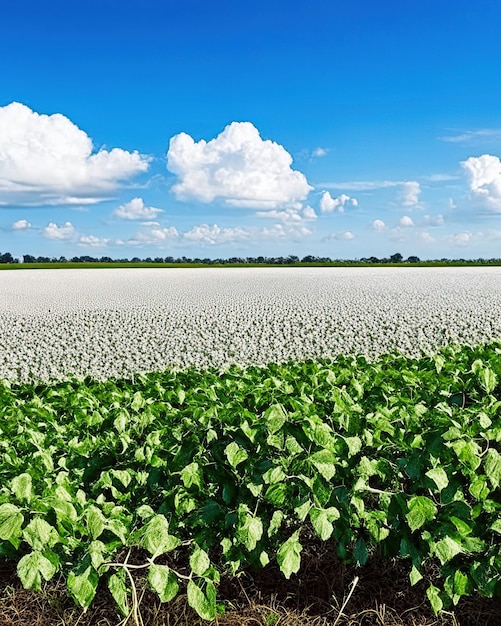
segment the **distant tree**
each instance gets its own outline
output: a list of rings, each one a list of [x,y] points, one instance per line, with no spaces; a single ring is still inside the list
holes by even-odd
[[[370,263],[375,264],[380,263],[380,262],[379,258],[375,257],[376,256],[372,256],[368,259]]]
[[[104,256],[99,259],[99,261],[102,263],[112,263],[113,261],[114,260],[110,257],[108,256]]]
[[[29,255],[23,255],[23,263],[35,263],[36,261],[36,257],[28,254]]]
[[[138,257],[133,257],[131,260],[132,263],[141,263],[141,259]]]
[[[154,260],[155,263],[162,263],[164,262],[163,258],[159,257],[155,257]]]
[[[420,258],[416,256],[409,256],[407,260],[408,263],[418,263],[420,262]]]
[[[5,252],[4,254],[0,253],[0,263],[14,263],[14,259],[11,253],[9,252]]]
[[[295,255],[289,255],[287,258],[287,263],[289,264],[293,264],[299,262],[299,257]]]
[[[398,253],[396,253],[390,256],[390,262],[393,263],[400,263],[403,261],[403,257],[402,254]]]

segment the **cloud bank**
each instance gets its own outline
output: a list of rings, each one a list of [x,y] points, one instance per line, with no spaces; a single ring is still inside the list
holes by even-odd
[[[308,183],[304,174],[291,168],[292,158],[282,145],[270,140],[262,140],[258,130],[249,122],[232,122],[218,136],[208,142],[203,139],[197,142],[188,134],[181,133],[171,138],[167,158],[167,169],[180,179],[171,189],[178,199],[193,199],[207,203],[218,199],[230,206],[273,210],[292,206],[304,200],[312,188]]]
[[[39,114],[22,104],[14,102],[0,109],[0,204],[6,205],[89,204],[97,202],[113,193],[122,182],[148,169],[148,159],[137,152],[128,152],[119,148],[94,152],[91,138],[66,117],[60,114],[47,115]]]
[[[499,157],[487,154],[476,157],[471,157],[460,163],[466,174],[471,192],[471,198],[477,205],[481,207],[497,213],[501,211],[501,162]]]

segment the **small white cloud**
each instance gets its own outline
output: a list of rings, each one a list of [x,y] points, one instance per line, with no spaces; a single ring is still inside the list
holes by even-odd
[[[122,182],[148,169],[149,159],[135,152],[128,152],[119,148],[94,152],[90,137],[62,114],[40,115],[21,103],[14,102],[0,109],[0,204],[29,205],[52,204],[90,204],[98,202],[115,191]]]
[[[446,142],[457,143],[475,143],[479,141],[492,140],[501,140],[501,129],[480,129],[478,130],[470,130],[459,134],[448,136],[439,137],[439,140]]]
[[[354,234],[350,231],[345,231],[343,232],[333,233],[327,236],[326,239],[327,240],[347,241],[352,240],[355,238]]]
[[[399,226],[390,229],[389,234],[390,239],[396,241],[404,241],[406,238],[406,234],[405,229]]]
[[[304,220],[309,221],[313,221],[317,219],[317,215],[314,209],[310,206],[306,206],[302,211],[302,215]]]
[[[371,224],[371,228],[376,231],[382,231],[386,229],[387,227],[384,221],[383,221],[379,219],[375,219]]]
[[[181,133],[171,138],[167,158],[167,169],[178,176],[179,180],[171,189],[180,200],[193,198],[203,202],[210,202],[220,199],[230,206],[272,210],[288,207],[304,200],[312,188],[308,183],[304,174],[291,168],[292,158],[283,146],[272,141],[261,139],[259,132],[250,122],[232,122],[218,136],[207,142],[203,140],[195,142],[191,136],[185,133]]]
[[[312,151],[311,156],[313,158],[319,158],[323,157],[327,155],[327,149],[321,147],[317,147]]]
[[[457,180],[459,176],[447,174],[437,173],[438,174],[434,174],[427,176],[423,176],[422,179],[426,181],[433,182],[447,182],[455,180]]]
[[[320,202],[320,209],[322,213],[327,213],[334,212],[343,213],[346,205],[350,205],[356,207],[359,205],[357,199],[351,197],[345,194],[341,194],[338,198],[333,198],[329,192],[325,191],[322,195]]]
[[[105,238],[92,235],[83,235],[79,237],[78,242],[80,245],[95,248],[100,248],[105,247],[112,241],[108,238]]]
[[[42,231],[42,235],[48,239],[59,240],[69,240],[74,238],[76,234],[75,228],[71,222],[67,221],[62,226],[58,226],[55,222],[50,222]]]
[[[464,231],[459,233],[451,234],[444,237],[445,240],[454,246],[460,247],[464,247],[472,242],[474,237],[473,233],[468,231]]]
[[[414,227],[415,225],[413,221],[409,216],[405,215],[399,220],[398,225],[405,228],[410,227]]]
[[[298,208],[292,208],[281,210],[258,211],[255,216],[262,218],[279,220],[289,224],[294,223],[298,223],[306,221],[313,221],[317,219],[317,215],[312,207],[308,206],[302,209],[300,204]]]
[[[132,220],[150,220],[154,219],[164,212],[162,209],[145,206],[143,199],[136,197],[129,202],[121,205],[112,212],[114,216],[121,219]]]
[[[419,182],[414,181],[409,181],[402,183],[399,195],[399,201],[401,206],[408,207],[415,206],[419,201],[419,195],[421,191]]]
[[[460,163],[465,171],[469,184],[472,198],[478,205],[494,212],[501,212],[501,160],[496,156],[485,154],[478,157],[471,157]]]
[[[143,228],[126,242],[132,245],[146,245],[144,244],[160,245],[168,241],[176,239],[179,237],[179,231],[174,227],[163,227],[155,224],[155,225]]]
[[[248,229],[237,227],[221,227],[216,224],[210,226],[207,224],[201,224],[194,227],[183,235],[183,238],[192,241],[205,244],[214,245],[225,243],[229,243],[237,241],[247,240],[252,237],[252,232]]]
[[[437,227],[441,226],[445,224],[444,217],[440,214],[436,214],[438,215],[425,215],[423,218],[422,223],[425,225],[430,226]]]
[[[12,230],[26,230],[32,228],[32,224],[27,220],[26,219],[22,219],[15,222],[11,225]]]
[[[434,243],[435,239],[429,232],[425,231],[422,231],[417,234],[417,240],[423,243]]]

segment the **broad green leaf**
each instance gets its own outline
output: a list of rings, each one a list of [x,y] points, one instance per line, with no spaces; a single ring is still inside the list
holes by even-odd
[[[162,515],[158,514],[151,519],[144,528],[143,534],[140,545],[150,552],[154,558],[160,555],[173,550],[181,544],[180,540],[169,533],[169,524],[166,518]]]
[[[426,476],[432,480],[436,485],[441,492],[445,487],[447,487],[449,483],[448,477],[446,472],[443,468],[437,467],[439,468],[432,469],[426,472]]]
[[[302,550],[301,544],[299,541],[299,531],[296,531],[291,537],[280,546],[277,553],[277,561],[282,572],[288,580],[292,574],[299,571],[301,559],[300,554]]]
[[[86,610],[90,605],[96,593],[99,580],[98,574],[90,564],[81,574],[77,574],[73,571],[68,573],[67,582],[68,589],[79,605]]]
[[[42,551],[47,547],[51,547],[57,543],[60,538],[57,530],[43,519],[39,517],[34,517],[23,531],[23,539],[36,551]]]
[[[20,559],[17,566],[17,573],[25,589],[30,589],[41,590],[42,579],[48,581],[53,577],[57,570],[57,565],[50,560],[39,551],[33,551]]]
[[[71,502],[65,500],[60,498],[52,498],[50,501],[51,508],[55,511],[58,521],[66,521],[75,522],[78,517],[77,511]]]
[[[351,437],[345,437],[345,443],[347,444],[350,456],[355,456],[362,448],[362,443],[361,439],[357,436]]]
[[[130,612],[128,598],[128,591],[126,583],[126,574],[123,568],[120,571],[110,576],[107,582],[107,586],[121,613],[124,617],[128,616]]]
[[[482,386],[488,394],[491,394],[494,390],[497,384],[497,377],[494,371],[488,367],[486,367],[481,371],[480,376],[480,381]]]
[[[419,570],[413,565],[410,572],[409,577],[410,582],[412,586],[413,586],[423,578],[423,576]]]
[[[99,570],[99,568],[107,559],[107,550],[106,546],[102,541],[98,540],[94,540],[89,544],[88,553],[90,557],[92,566],[97,570]]]
[[[332,522],[340,518],[340,512],[334,507],[331,507],[327,509],[312,508],[309,513],[311,522],[315,531],[320,538],[325,541],[331,536],[334,528]]]
[[[251,551],[255,549],[258,541],[260,540],[263,534],[263,526],[262,521],[259,517],[252,515],[242,504],[239,511],[239,523],[236,534],[239,541],[245,546],[247,550]]]
[[[443,603],[440,597],[440,590],[436,587],[434,585],[430,585],[427,589],[426,593],[431,606],[434,613],[436,615],[441,611],[443,607]]]
[[[186,488],[190,488],[194,485],[200,489],[202,489],[202,473],[199,465],[197,462],[193,462],[186,466],[181,472],[181,478]]]
[[[140,391],[136,391],[138,392],[135,392],[131,406],[134,411],[137,411],[145,406],[145,401]]]
[[[475,471],[479,466],[481,462],[480,456],[481,452],[480,447],[472,439],[471,441],[457,440],[452,443],[452,447],[460,460],[472,470]]]
[[[303,522],[306,518],[312,506],[312,504],[310,500],[306,500],[304,503],[296,507],[294,510],[300,521]]]
[[[501,519],[497,519],[490,527],[490,529],[500,534],[501,534]]]
[[[284,518],[284,513],[279,510],[275,510],[270,521],[267,533],[269,537],[273,536],[279,529],[281,525]]]
[[[235,442],[232,442],[226,446],[225,451],[226,456],[230,464],[234,468],[238,467],[237,466],[248,458],[248,454],[246,450],[242,448]]]
[[[469,578],[467,575],[463,574],[460,570],[456,570],[454,574],[454,593],[458,596],[468,595]]]
[[[353,553],[355,559],[358,565],[362,566],[366,564],[368,557],[367,542],[362,538],[360,538],[356,541]]]
[[[217,612],[216,607],[216,594],[214,585],[208,581],[205,592],[205,594],[197,582],[190,580],[187,586],[187,595],[189,604],[197,613],[202,619],[209,620],[213,620],[215,617]]]
[[[208,554],[202,549],[196,545],[194,551],[190,557],[190,567],[195,575],[202,576],[210,566],[210,560]]]
[[[29,503],[32,498],[32,479],[30,474],[24,473],[19,475],[12,479],[11,486],[11,490],[16,496],[19,500],[23,500]]]
[[[427,522],[433,520],[437,512],[437,508],[433,501],[424,496],[414,496],[409,501],[408,505],[409,511],[406,516],[407,521],[412,532],[413,532],[421,527]]]
[[[324,449],[315,453],[308,458],[310,462],[327,481],[330,481],[336,473],[336,456],[333,452]]]
[[[87,527],[93,539],[98,539],[104,530],[106,526],[106,519],[102,512],[97,506],[91,505],[87,510],[86,515]]]
[[[21,509],[14,505],[9,503],[0,504],[0,539],[6,540],[10,541],[17,549],[19,542],[19,540],[22,534],[22,526],[24,519]]]
[[[469,491],[472,496],[478,500],[484,500],[488,497],[489,493],[489,489],[487,485],[487,481],[485,476],[479,476],[473,480],[469,487]]]
[[[286,475],[283,470],[279,467],[273,467],[263,474],[263,481],[267,484],[273,484],[280,483],[286,479]]]
[[[445,537],[431,546],[433,551],[439,559],[442,565],[451,560],[458,554],[462,552],[462,548],[461,545],[450,537]]]
[[[287,419],[287,414],[284,408],[281,404],[277,403],[269,407],[264,413],[263,418],[266,422],[268,430],[270,434],[274,434],[278,432],[282,427],[285,423]]]
[[[176,575],[170,570],[168,566],[152,564],[148,570],[148,580],[152,588],[158,595],[161,602],[169,602],[175,598],[179,590],[179,585]]]
[[[490,448],[486,454],[484,460],[484,465],[486,474],[488,479],[494,488],[498,488],[501,482],[501,455],[494,448]]]

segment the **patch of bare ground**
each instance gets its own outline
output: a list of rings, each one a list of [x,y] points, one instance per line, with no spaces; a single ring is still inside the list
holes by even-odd
[[[299,574],[286,581],[277,566],[271,565],[262,570],[245,572],[237,578],[222,578],[218,598],[225,608],[213,623],[219,626],[499,626],[501,622],[501,599],[463,598],[453,610],[437,617],[431,612],[425,594],[426,586],[437,578],[437,570],[431,565],[424,579],[412,588],[408,581],[409,564],[401,559],[385,560],[374,557],[362,568],[344,564],[337,558],[332,547],[319,542],[309,545],[303,554],[303,564]],[[62,577],[47,583],[41,593],[23,589],[16,575],[14,563],[0,563],[0,626],[199,626],[206,625],[188,605],[186,595],[182,593],[170,604],[161,604],[156,594],[149,590],[144,575],[134,574],[139,603],[139,610],[125,619],[119,614],[106,587],[101,586],[92,605],[85,613],[68,598]],[[137,554],[138,562],[143,555]]]

